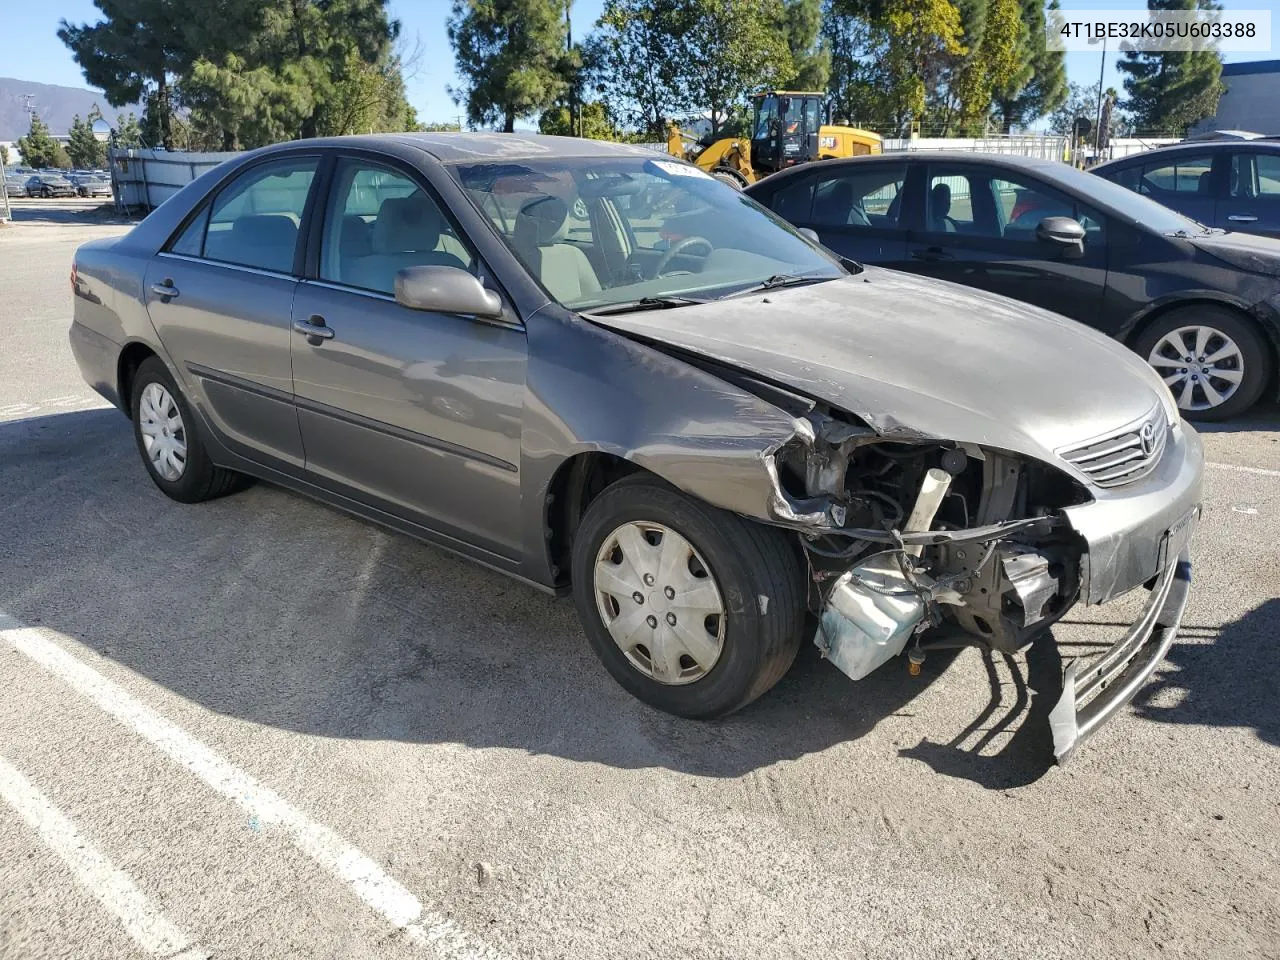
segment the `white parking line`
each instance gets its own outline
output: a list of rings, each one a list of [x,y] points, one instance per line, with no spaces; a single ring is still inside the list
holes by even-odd
[[[416,943],[433,946],[440,960],[502,960],[500,955],[443,916],[426,910],[418,898],[380,868],[376,862],[324,825],[320,824],[116,684],[37,631],[0,610],[0,638],[53,674],[202,780],[209,787],[242,807],[264,827],[278,826],[301,851],[350,888],[359,899]]]
[[[127,933],[144,951],[155,956],[173,958],[179,954],[188,960],[208,955],[190,947],[191,939],[164,917],[145,895],[140,892],[129,877],[118,869],[85,838],[62,812],[58,810],[36,786],[16,768],[0,756],[0,795],[37,834],[44,843],[65,862],[83,886],[119,919]]]
[[[1206,461],[1206,466],[1211,468],[1241,473],[1280,478],[1280,470],[1276,470],[1272,469]]]

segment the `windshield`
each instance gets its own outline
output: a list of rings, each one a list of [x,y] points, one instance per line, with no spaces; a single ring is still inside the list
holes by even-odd
[[[1064,187],[1073,188],[1084,196],[1109,207],[1114,211],[1145,227],[1165,235],[1178,234],[1194,235],[1209,232],[1209,228],[1148,198],[1099,176],[1081,171],[1063,164],[1055,164],[1054,179]]]
[[[459,165],[452,171],[516,256],[556,301],[571,309],[587,310],[657,298],[683,297],[698,300],[728,296],[765,283],[829,280],[847,274],[839,261],[744,195],[687,164],[659,156],[536,159]]]

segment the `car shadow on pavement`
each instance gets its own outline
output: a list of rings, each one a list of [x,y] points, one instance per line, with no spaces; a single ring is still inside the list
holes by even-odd
[[[1272,598],[1221,629],[1212,643],[1175,643],[1159,675],[1139,692],[1132,704],[1141,717],[1164,723],[1253,729],[1261,741],[1280,747],[1280,698],[1277,694],[1280,671],[1280,647],[1275,626],[1280,622],[1280,599]]]
[[[661,767],[712,777],[730,777],[863,738],[892,714],[910,714],[911,702],[951,665],[955,652],[931,653],[918,679],[894,663],[855,685],[822,659],[806,642],[793,670],[770,694],[723,722],[699,723],[673,718],[639,704],[614,683],[590,652],[570,602],[560,601],[465,561],[266,484],[196,507],[172,503],[153,487],[138,460],[128,424],[115,410],[92,410],[0,423],[0,607],[25,623],[52,628],[178,695],[221,714],[312,735],[507,748],[624,768]],[[1033,781],[1050,767],[1046,723],[1023,721],[994,757],[928,743],[902,753],[994,788]],[[1015,684],[1040,692],[1055,669],[1050,662],[1025,685],[1015,665]],[[993,673],[993,700],[1001,694]],[[1043,697],[1029,698],[1034,713]]]

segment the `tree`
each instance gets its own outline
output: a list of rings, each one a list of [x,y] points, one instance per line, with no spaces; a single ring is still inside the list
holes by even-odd
[[[429,122],[417,125],[420,132],[460,132],[461,128],[458,124],[447,122]]]
[[[654,140],[665,139],[667,119],[687,112],[689,105],[680,70],[682,21],[680,0],[607,0],[596,30],[584,46],[583,59],[587,82],[602,98],[610,113],[623,124]]]
[[[462,86],[450,91],[457,103],[464,105],[470,126],[500,126],[506,133],[514,130],[515,121],[545,110],[568,92],[576,58],[567,49],[567,27],[563,17],[565,0],[454,0],[447,28]]]
[[[1126,75],[1123,84],[1128,97],[1125,105],[1136,128],[1143,133],[1181,135],[1195,122],[1215,114],[1223,86],[1220,80],[1222,63],[1221,55],[1214,49],[1194,51],[1148,51],[1137,49],[1128,51],[1116,66]],[[1211,0],[1148,0],[1149,10],[1214,10],[1222,8]]]
[[[111,132],[109,142],[111,146],[121,148],[138,148],[143,145],[141,127],[135,114],[130,112],[126,114],[118,114],[116,123]]]
[[[59,153],[65,158],[65,151],[57,141],[50,135],[48,127],[39,116],[32,114],[28,134],[18,139],[15,145],[22,156],[24,164],[35,168],[58,167]]]
[[[1049,120],[1049,128],[1053,133],[1068,136],[1072,135],[1077,119],[1082,118],[1089,120],[1091,127],[1096,118],[1099,87],[1097,83],[1087,87],[1071,82],[1067,95],[1063,101],[1051,114]]]
[[[8,166],[10,161],[10,154],[7,145],[0,144],[0,166]]]
[[[791,75],[780,83],[784,88],[802,91],[822,91],[827,89],[831,66],[831,53],[822,37],[823,14],[822,0],[784,0],[782,7],[781,33],[785,38],[791,55],[792,67]]]
[[[996,91],[995,109],[1003,132],[1009,133],[1014,126],[1025,126],[1057,109],[1066,99],[1068,92],[1064,51],[1051,49],[1047,41],[1045,8],[1041,0],[1022,0],[1022,18],[1028,29],[1024,37],[1023,58],[1024,69],[1028,74],[1020,80]],[[1048,7],[1051,12],[1059,10],[1059,0],[1052,0]]]
[[[69,133],[69,140],[66,150],[73,166],[78,168],[95,169],[102,167],[106,161],[106,145],[98,140],[93,131],[94,120],[101,119],[101,112],[95,107],[86,120],[82,120],[79,115],[74,116]]]
[[[676,75],[689,105],[709,118],[711,139],[717,139],[722,125],[743,102],[745,96],[757,90],[778,85],[793,74],[794,68],[786,39],[777,28],[783,13],[781,0],[683,0],[678,16],[683,33],[678,51]]]
[[[173,77],[182,73],[194,58],[186,38],[187,31],[202,15],[220,13],[225,3],[219,0],[193,6],[170,0],[94,0],[104,18],[100,23],[73,25],[64,19],[56,35],[68,46],[90,84],[103,90],[110,105],[120,107],[143,100],[146,105],[144,121],[157,142],[172,150],[172,120],[175,104]]]
[[[841,116],[893,136],[905,134],[911,121],[923,121],[928,101],[939,99],[930,93],[941,89],[948,70],[965,51],[959,11],[950,0],[830,0],[825,31],[833,54],[832,75],[833,99]]]
[[[182,99],[191,109],[191,128],[198,139],[224,149],[257,146],[284,139],[346,133],[405,129],[414,120],[405,97],[399,59],[392,50],[400,24],[387,16],[386,0],[272,0],[241,9],[241,19],[230,37],[195,59],[180,83]]]
[[[618,140],[619,135],[604,104],[599,102],[589,102],[580,105],[578,109],[581,133],[574,129],[570,110],[567,104],[557,104],[543,113],[539,120],[539,132],[547,135],[574,136],[600,140]]]
[[[960,63],[955,74],[952,91],[958,110],[958,119],[962,129],[969,135],[984,134],[996,90],[1015,89],[1029,78],[1029,65],[1024,63],[1021,56],[1027,41],[1020,0],[990,0],[984,12],[980,39],[970,38],[970,53]]]

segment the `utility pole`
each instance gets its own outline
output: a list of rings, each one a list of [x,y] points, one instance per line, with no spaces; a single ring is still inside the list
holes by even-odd
[[[569,97],[570,127],[573,135],[582,137],[581,121],[581,108],[578,100],[577,73],[575,70],[570,82]],[[565,0],[566,48],[567,55],[571,58],[573,51],[571,12],[573,0]]]
[[[1100,159],[1100,149],[1102,133],[1102,118],[1103,88],[1105,75],[1106,53],[1106,38],[1105,33],[1102,40],[1102,60],[1100,69],[1095,134],[1095,144],[1094,159],[1095,165]]]

